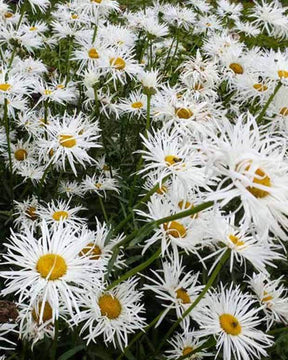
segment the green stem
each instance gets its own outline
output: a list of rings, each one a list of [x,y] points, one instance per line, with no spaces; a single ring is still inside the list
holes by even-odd
[[[10,131],[10,123],[8,115],[8,102],[7,98],[5,98],[4,103],[4,116],[3,120],[5,128],[6,138],[8,150],[9,166],[10,176],[10,180],[9,185],[10,183],[10,189],[12,201],[12,205],[13,203],[14,196],[13,187],[13,172],[12,159],[11,150]]]
[[[56,318],[54,326],[55,328],[55,334],[52,346],[51,353],[51,360],[55,360],[56,359],[57,347],[58,340],[59,324],[59,320],[57,319]]]
[[[151,110],[151,94],[148,94],[147,97],[147,101],[146,122],[145,135],[146,139],[148,136],[148,132],[150,128],[150,124],[151,120],[150,118]]]
[[[186,316],[192,311],[205,295],[213,284],[215,280],[223,266],[229,258],[230,256],[230,249],[227,249],[226,251],[221,258],[210,277],[206,285],[202,291],[196,299],[190,306],[183,314],[169,329],[162,339],[162,340],[157,348],[155,353],[154,355],[158,354],[161,349],[166,342],[167,340],[174,331]]]
[[[67,86],[68,83],[70,79],[70,66],[71,64],[70,59],[71,51],[73,43],[73,37],[69,37],[69,42],[67,54],[66,63],[66,80],[65,85]]]
[[[150,329],[152,327],[157,323],[163,314],[166,310],[166,309],[160,313],[145,327],[144,327],[143,331],[140,332],[133,337],[133,338],[125,348],[120,356],[118,356],[116,360],[120,360],[124,358],[122,357],[125,357],[126,352],[130,349],[132,345],[136,342],[145,334],[147,334],[147,333]]]
[[[281,81],[280,83],[279,81],[274,91],[270,96],[267,102],[260,113],[257,119],[257,122],[258,124],[261,123],[262,120],[265,115],[268,108],[271,103],[278,92],[282,85]]]
[[[146,268],[156,260],[159,256],[161,252],[161,248],[159,248],[149,259],[137,266],[133,268],[127,272],[119,278],[109,285],[106,289],[106,291],[107,291],[113,288],[123,281],[124,281],[129,278],[145,269]]]
[[[92,43],[93,44],[96,38],[97,34],[98,27],[96,23],[94,26],[94,30],[93,34]]]
[[[103,213],[104,218],[107,224],[109,221],[106,211],[104,204],[104,203],[101,196],[99,196],[99,200],[101,208]]]

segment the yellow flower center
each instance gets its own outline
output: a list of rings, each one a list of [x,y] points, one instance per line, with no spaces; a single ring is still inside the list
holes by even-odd
[[[104,164],[102,168],[104,171],[110,171],[110,166],[106,164]]]
[[[110,60],[110,65],[117,69],[118,70],[123,70],[125,68],[126,64],[126,63],[122,58],[118,57],[115,59],[113,56]]]
[[[6,12],[4,15],[5,18],[11,18],[13,15],[14,14],[10,12]]]
[[[36,208],[33,206],[31,206],[27,208],[25,212],[26,217],[27,217],[32,220],[35,221],[37,218],[38,217],[36,213]]]
[[[78,17],[78,15],[76,14],[72,14],[71,17],[71,19],[77,19]]]
[[[110,319],[114,319],[118,318],[121,312],[122,308],[120,303],[118,299],[108,294],[104,294],[99,298],[98,303],[99,306],[101,311],[102,316],[106,316]]]
[[[253,183],[263,185],[261,186],[271,187],[271,180],[270,178],[262,169],[258,168],[255,173],[258,176],[253,178]],[[269,193],[268,191],[257,188],[252,186],[251,188],[250,186],[246,189],[251,193],[257,198],[263,198],[270,194]],[[249,171],[250,165],[245,169]]]
[[[278,73],[279,78],[288,78],[288,71],[286,70],[279,70]]]
[[[194,86],[194,90],[199,91],[203,89],[205,87],[200,83],[196,83]]]
[[[176,115],[181,119],[188,119],[192,117],[193,116],[193,112],[188,108],[179,108],[175,110]]]
[[[96,183],[95,186],[98,190],[99,189],[102,187],[102,184],[100,183]]]
[[[167,187],[163,185],[163,186],[158,188],[156,191],[159,195],[162,195],[168,191],[168,188]]]
[[[9,91],[11,89],[11,85],[7,83],[2,83],[4,84],[0,84],[0,90],[3,91]]]
[[[182,210],[187,209],[191,209],[195,208],[195,206],[189,202],[187,201],[182,200],[178,203],[178,207]],[[199,214],[200,213],[197,213],[190,216],[190,217],[195,219],[198,218]]]
[[[183,304],[187,304],[191,303],[191,300],[187,292],[184,288],[179,288],[181,289],[176,290],[176,298],[181,300]]]
[[[67,211],[60,211],[62,210],[54,212],[54,215],[53,213],[52,218],[56,221],[64,220],[68,218],[69,215]]]
[[[98,59],[99,57],[99,55],[96,49],[95,48],[91,48],[88,52],[88,56],[93,59]]]
[[[253,88],[259,92],[264,92],[269,88],[265,85],[260,83],[257,83],[253,85]]]
[[[70,135],[66,135],[62,134],[61,136],[60,134],[60,140],[59,138],[60,145],[62,145],[64,147],[71,148],[75,146],[77,142],[74,136]]]
[[[59,84],[55,87],[58,89],[64,89],[65,87],[65,85],[61,84]]]
[[[241,246],[245,244],[245,242],[241,241],[238,237],[232,234],[228,236],[230,237],[229,238],[232,243],[237,246]]]
[[[242,66],[238,63],[231,63],[229,66],[230,69],[236,74],[243,74],[244,72],[244,70]]]
[[[186,237],[187,233],[186,228],[180,223],[176,221],[172,221],[168,223],[164,223],[163,228],[164,226],[164,229],[167,233],[168,234],[175,238],[182,238]]]
[[[288,107],[285,107],[281,108],[279,113],[283,116],[288,116]]]
[[[44,278],[48,280],[56,280],[60,278],[66,274],[67,270],[67,265],[63,257],[59,255],[55,254],[47,254],[40,257],[36,265],[36,269],[39,274],[40,274],[42,278]]]
[[[89,243],[86,247],[81,250],[80,255],[80,256],[87,255],[93,260],[98,260],[100,257],[102,253],[102,252],[99,246],[92,243]]]
[[[16,160],[21,161],[25,160],[27,158],[28,154],[26,150],[24,149],[19,149],[14,152],[14,157],[15,155]]]
[[[262,302],[268,302],[274,299],[273,298],[271,295],[269,295],[265,290],[264,292],[264,297],[262,298]]]
[[[44,305],[44,308],[42,318],[42,322],[44,322],[44,323],[52,319],[53,315],[53,312],[49,302],[46,301]],[[40,323],[40,315],[42,308],[42,302],[39,302],[37,309],[35,307],[32,311],[32,316],[35,322]]]
[[[165,160],[166,164],[169,166],[173,165],[182,161],[183,160],[178,157],[173,155],[167,155],[164,160]]]
[[[44,91],[44,95],[47,95],[48,96],[52,94],[52,91],[48,89],[45,89]]]
[[[189,346],[188,346],[184,348],[182,352],[183,356],[190,354],[193,350],[193,347]]]
[[[102,0],[92,0],[90,1],[98,4],[101,4],[102,2]]]
[[[221,328],[228,334],[231,335],[236,336],[240,334],[242,330],[241,326],[237,318],[230,314],[225,313],[220,316],[219,315],[219,320]]]
[[[135,109],[139,109],[143,108],[144,104],[142,102],[138,101],[139,102],[135,102],[131,104],[131,107]]]
[[[36,31],[38,28],[34,26],[32,26],[32,28],[31,26],[29,30],[32,31]]]

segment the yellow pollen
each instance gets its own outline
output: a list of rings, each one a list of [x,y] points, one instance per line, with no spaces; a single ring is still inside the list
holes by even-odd
[[[142,102],[138,101],[139,102],[135,102],[131,104],[131,107],[135,109],[139,109],[143,108],[144,104]]]
[[[114,67],[115,69],[119,70],[123,70],[125,68],[126,64],[126,63],[122,58],[118,57],[116,59],[113,57],[111,58],[110,59],[110,65]]]
[[[281,108],[279,113],[283,116],[288,116],[288,107],[285,107]]]
[[[175,110],[176,115],[180,118],[183,119],[188,119],[192,117],[193,116],[193,112],[188,108],[179,108]]]
[[[166,164],[169,166],[173,165],[182,161],[183,160],[178,157],[173,155],[167,155],[164,160],[165,160]]]
[[[32,220],[35,221],[37,218],[38,217],[36,213],[36,208],[33,206],[31,206],[27,208],[25,212],[26,217],[27,217]]]
[[[64,220],[68,218],[69,215],[67,211],[60,211],[62,210],[54,212],[54,215],[53,213],[52,218],[56,221]]]
[[[182,238],[186,237],[187,234],[186,229],[182,224],[176,221],[172,221],[168,223],[164,223],[163,228],[164,226],[164,229],[167,233],[168,234],[175,238]]]
[[[102,187],[102,184],[100,183],[96,183],[95,186],[98,190],[99,189]]]
[[[110,169],[109,165],[105,164],[104,164],[102,168],[104,171],[110,171]]]
[[[53,315],[53,312],[49,302],[45,302],[44,307],[42,318],[42,322],[44,323],[52,319]],[[32,314],[33,320],[39,324],[40,322],[40,315],[42,308],[42,302],[39,302],[37,309],[35,307],[32,311]]]
[[[48,154],[49,154],[50,159],[54,154],[54,150],[52,149],[51,149]]]
[[[36,269],[41,276],[41,277],[46,279],[47,277],[47,280],[56,280],[60,278],[66,274],[67,270],[67,265],[63,257],[59,255],[55,254],[47,254],[40,257],[36,265]]]
[[[262,298],[262,302],[268,302],[274,299],[273,298],[271,295],[269,295],[265,290],[264,292],[264,297]]]
[[[182,352],[183,357],[184,356],[189,354],[193,351],[193,347],[189,346],[187,347],[185,347]]]
[[[240,64],[236,63],[231,63],[229,66],[230,69],[236,74],[242,74],[244,73],[244,69],[243,68]]]
[[[260,83],[257,83],[253,85],[253,88],[259,92],[264,92],[269,88],[265,85]]]
[[[87,255],[93,260],[98,260],[100,257],[102,253],[102,252],[99,246],[92,243],[89,243],[86,247],[82,249],[79,255],[81,256],[86,255]]]
[[[71,17],[73,19],[77,19],[78,17],[78,15],[76,14],[72,14]]]
[[[55,87],[58,89],[64,89],[65,87],[65,85],[61,84],[59,84]]]
[[[288,78],[288,71],[286,70],[279,70],[278,73],[279,78]]]
[[[51,95],[52,93],[52,91],[48,89],[45,89],[44,91],[44,95]]]
[[[11,18],[13,15],[14,14],[10,12],[6,12],[4,15],[5,18]]]
[[[34,26],[32,26],[32,28],[31,26],[29,30],[32,31],[36,31],[38,28]]]
[[[182,210],[187,209],[192,209],[196,207],[191,203],[187,201],[182,200],[178,203],[178,207]],[[200,213],[197,213],[190,216],[190,217],[195,219],[198,218],[199,214]]]
[[[98,59],[99,57],[99,55],[96,49],[95,48],[91,48],[88,52],[88,56],[93,59]]]
[[[241,326],[237,318],[230,314],[225,313],[220,316],[219,315],[219,320],[221,328],[228,334],[231,335],[236,336],[240,334],[242,330]]]
[[[187,295],[187,291],[183,288],[179,288],[181,289],[176,290],[176,298],[181,300],[183,304],[187,304],[191,303],[191,300],[188,294]]]
[[[96,3],[101,4],[102,2],[102,0],[92,0],[90,1]]]
[[[71,135],[66,135],[62,134],[64,135],[60,135],[60,140],[59,138],[60,145],[62,145],[64,147],[71,148],[75,146],[77,142],[76,141],[75,137],[74,137]]]
[[[108,294],[104,294],[99,298],[98,303],[99,306],[101,311],[102,316],[106,316],[110,319],[114,319],[118,318],[121,312],[122,308],[120,303],[118,299]]]
[[[271,180],[270,178],[262,169],[258,168],[255,173],[258,176],[253,178],[253,183],[268,187],[271,187]],[[270,194],[269,193],[268,191],[257,188],[252,186],[253,187],[248,186],[250,187],[247,187],[247,190],[257,198],[263,198]],[[249,170],[250,166],[249,164],[248,167],[244,170]]]
[[[194,86],[194,90],[198,91],[203,89],[205,87],[200,83],[196,83]]]
[[[207,22],[205,25],[209,27],[213,26],[212,25],[211,23]]]
[[[229,238],[232,243],[237,246],[241,246],[245,244],[243,241],[242,241],[236,236],[232,234],[228,236],[230,237]]]
[[[14,157],[15,155],[16,160],[21,161],[25,160],[27,158],[28,154],[26,150],[24,149],[19,149],[14,152]]]
[[[7,83],[2,83],[4,84],[0,84],[0,91],[9,91],[11,89],[11,85]]]
[[[163,185],[164,186],[160,187],[156,190],[157,194],[162,195],[168,191],[168,188],[167,187]]]

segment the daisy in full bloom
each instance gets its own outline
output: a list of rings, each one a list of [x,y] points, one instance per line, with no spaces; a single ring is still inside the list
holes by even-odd
[[[203,260],[216,256],[217,256],[213,265],[210,269],[210,273],[218,262],[227,248],[231,249],[230,262],[230,271],[232,272],[234,261],[238,262],[241,266],[243,264],[246,272],[246,261],[253,265],[258,271],[268,274],[266,266],[276,267],[273,261],[281,259],[284,259],[284,256],[275,250],[281,249],[281,246],[277,246],[268,242],[268,240],[254,233],[256,232],[251,227],[251,233],[244,227],[237,227],[235,221],[235,216],[224,217],[217,213],[213,218],[210,225],[207,230],[207,236],[211,238],[210,245],[215,246],[211,254],[204,258]]]
[[[216,174],[219,174],[219,182],[216,190],[207,197],[214,200],[221,199],[221,206],[227,205],[232,199],[240,199],[239,206],[234,211],[238,212],[241,208],[245,209],[242,224],[249,227],[253,221],[259,234],[267,234],[269,230],[283,239],[287,239],[283,229],[288,227],[286,201],[288,194],[287,178],[288,168],[284,157],[285,149],[285,139],[275,136],[267,136],[265,129],[257,124],[255,118],[249,113],[238,118],[236,125],[223,121],[220,127],[220,135],[211,133],[209,137],[203,142],[204,146],[203,150],[209,157],[209,170],[211,164]]]
[[[103,171],[99,174],[101,175],[95,174],[92,176],[88,176],[87,174],[86,178],[82,181],[82,189],[84,193],[91,192],[95,192],[97,195],[106,197],[106,192],[109,191],[114,191],[118,193],[119,193],[119,191],[118,187],[119,187],[117,179],[110,177],[109,175],[107,178]]]
[[[104,265],[101,261],[97,262],[97,267],[92,260],[85,256],[79,256],[80,252],[86,243],[86,240],[77,237],[77,231],[68,226],[63,227],[62,222],[58,228],[52,232],[49,231],[47,224],[44,220],[41,225],[41,234],[39,239],[35,238],[33,231],[28,228],[19,233],[12,232],[10,243],[5,243],[8,251],[3,257],[7,265],[12,266],[16,266],[18,270],[12,270],[2,271],[0,275],[6,279],[6,284],[1,293],[5,295],[13,293],[19,297],[19,304],[26,300],[31,307],[41,296],[42,302],[39,311],[39,323],[43,322],[44,311],[46,302],[49,302],[52,309],[52,318],[57,319],[59,315],[60,302],[72,316],[74,311],[79,312],[79,305],[78,298],[79,294],[90,289],[95,286],[102,288],[102,280]]]
[[[283,277],[276,280],[271,280],[263,274],[255,274],[255,272],[249,282],[251,288],[255,293],[258,299],[263,311],[264,311],[267,319],[267,328],[269,329],[275,322],[278,323],[282,322],[287,325],[288,321],[288,305],[287,290],[282,283]]]
[[[50,161],[61,169],[66,169],[66,161],[67,159],[75,175],[77,174],[76,165],[78,163],[84,167],[86,166],[85,163],[91,164],[93,162],[93,158],[88,153],[89,148],[96,148],[101,146],[98,144],[99,130],[97,122],[92,123],[81,112],[72,116],[71,116],[66,113],[61,117],[57,117],[52,120],[45,126],[48,134],[48,139],[39,139],[40,155],[45,158],[50,153],[52,156]]]
[[[103,334],[105,344],[113,343],[114,347],[119,346],[122,350],[128,343],[128,334],[142,330],[145,325],[145,319],[143,315],[144,310],[144,306],[141,302],[142,292],[136,289],[138,281],[135,277],[130,279],[121,283],[110,290],[106,291],[102,291],[97,288],[92,292],[84,294],[81,298],[81,305],[82,309],[78,316],[74,316],[74,321],[83,323],[81,333],[87,341],[87,343],[93,342],[97,342],[97,336]]]
[[[254,307],[255,301],[250,295],[240,293],[239,286],[233,289],[232,283],[229,289],[222,286],[219,291],[213,290],[208,292],[208,294],[200,304],[198,311],[194,314],[198,317],[196,320],[200,326],[199,335],[204,336],[213,335],[217,342],[216,346],[217,350],[217,356],[222,349],[223,351],[223,359],[230,360],[234,354],[235,360],[250,359],[256,358],[259,359],[263,356],[267,356],[266,348],[272,346],[273,342],[270,336],[257,329],[262,321],[258,314],[261,309]]]
[[[70,205],[70,201],[58,200],[50,200],[52,201],[44,205],[39,205],[37,212],[40,218],[45,220],[49,226],[53,228],[57,228],[61,223],[61,226],[67,226],[75,228],[85,222],[85,218],[83,218],[77,215],[78,212],[86,209],[81,206],[71,207]]]
[[[189,331],[189,327],[185,327],[183,332],[176,334],[172,339],[168,341],[172,348],[171,350],[166,350],[167,359],[172,360],[176,360],[182,356],[188,355],[188,354],[202,346],[205,342],[205,340],[200,340],[197,336],[197,331]],[[187,360],[201,360],[207,356],[213,356],[205,350],[203,350],[191,355],[187,357]]]
[[[120,113],[125,114],[129,114],[132,119],[134,118],[132,117],[140,118],[140,117],[145,115],[147,106],[147,97],[139,91],[135,91],[130,93],[128,98],[123,98],[120,103],[117,104],[118,110],[119,108]]]
[[[17,201],[13,201],[15,202],[15,209],[16,211],[14,215],[16,216],[15,222],[16,226],[25,226],[23,227],[32,226],[36,224],[34,223],[39,223],[40,218],[38,214],[38,208],[39,204],[38,199],[34,196],[32,196],[21,202]]]
[[[152,270],[155,279],[150,276],[146,278],[153,284],[145,284],[143,289],[152,291],[155,293],[155,297],[160,300],[162,305],[167,309],[160,318],[159,323],[170,309],[175,309],[178,318],[182,316],[183,312],[193,303],[203,288],[203,286],[199,284],[199,273],[193,274],[193,271],[186,272],[184,266],[182,266],[182,258],[179,258],[178,253],[175,253],[174,256],[168,254],[167,261],[162,261],[162,268],[156,271]],[[189,317],[186,317],[184,321],[189,325]],[[193,318],[194,310],[188,314]]]
[[[64,194],[69,198],[75,196],[83,196],[83,193],[81,185],[76,181],[70,181],[62,180],[59,185],[59,192],[60,194]]]

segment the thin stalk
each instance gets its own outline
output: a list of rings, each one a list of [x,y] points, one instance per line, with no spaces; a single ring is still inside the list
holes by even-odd
[[[145,135],[146,139],[148,136],[148,132],[150,128],[151,118],[151,94],[148,94],[147,97],[147,102],[146,119]]]
[[[161,248],[159,248],[149,259],[137,266],[133,268],[127,272],[119,278],[110,284],[106,289],[106,291],[107,291],[113,288],[123,281],[142,271],[155,261],[159,256],[161,252]]]
[[[10,183],[9,181],[10,187],[10,189],[12,201],[13,204],[14,195],[13,190],[13,172],[12,159],[11,150],[10,131],[10,123],[8,115],[8,102],[7,98],[5,98],[4,103],[4,115],[3,120],[5,128],[6,138],[8,150],[9,165],[10,177]]]
[[[126,352],[130,349],[132,345],[136,342],[145,334],[147,334],[147,333],[150,329],[152,327],[157,323],[163,314],[166,310],[164,310],[156,316],[146,327],[144,327],[143,331],[141,331],[134,336],[133,338],[125,348],[120,356],[118,356],[116,360],[120,360],[124,358],[122,357],[125,357]]]
[[[154,354],[154,356],[159,353],[159,352],[170,336],[184,319],[196,306],[202,299],[208,291],[213,284],[215,280],[223,266],[229,258],[230,256],[230,249],[227,249],[226,251],[221,258],[210,277],[205,287],[196,299],[177,321],[172,325],[162,339]]]
[[[59,320],[57,319],[56,318],[54,326],[55,328],[55,333],[53,342],[51,352],[51,360],[56,360],[57,345],[58,341],[59,324]]]
[[[99,200],[100,204],[103,214],[104,218],[107,224],[109,221],[106,210],[104,204],[104,203],[101,196],[99,196]]]
[[[93,44],[96,38],[98,29],[98,25],[96,23],[94,26],[94,30],[93,34],[92,43]]]
[[[69,37],[69,42],[67,54],[66,61],[66,80],[65,85],[67,85],[70,79],[70,66],[71,64],[70,59],[71,51],[73,43],[73,37]]]
[[[260,113],[257,119],[257,122],[260,123],[265,115],[268,108],[271,103],[278,92],[282,85],[281,81],[280,83],[279,81],[274,91],[270,96],[268,100]]]

